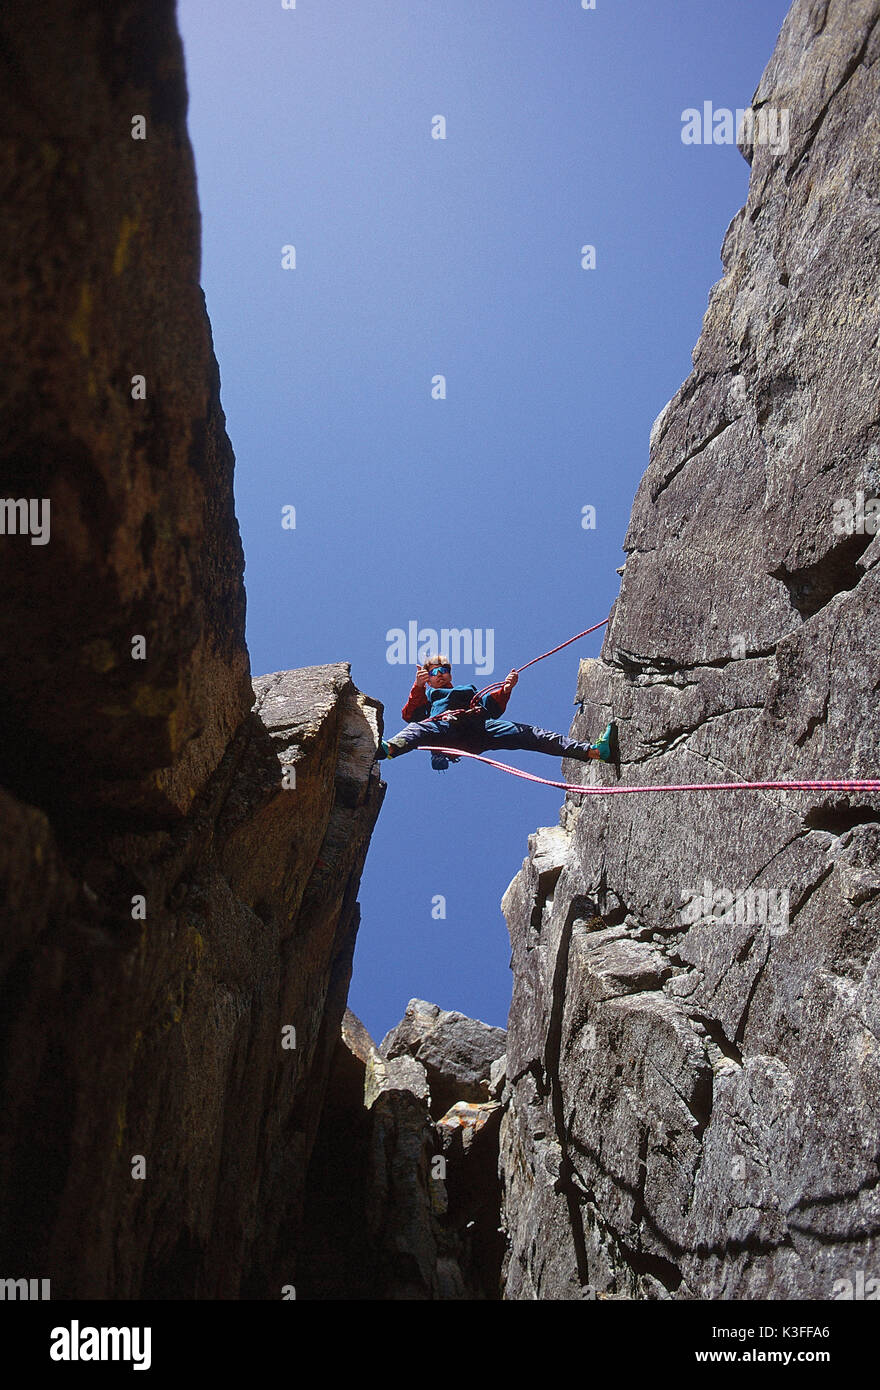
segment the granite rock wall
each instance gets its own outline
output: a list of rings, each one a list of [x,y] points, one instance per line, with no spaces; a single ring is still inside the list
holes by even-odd
[[[514,970],[502,1139],[507,1298],[828,1299],[859,1270],[880,1274],[880,801],[870,796],[748,792],[567,799],[558,826],[539,830],[505,900]],[[691,375],[654,424],[649,465],[633,505],[622,584],[600,659],[581,664],[573,736],[583,738],[613,716],[620,726],[621,782],[632,784],[875,777],[880,763],[880,540],[859,519],[859,501],[880,494],[880,167],[880,5],[877,0],[795,0],[752,103],[756,112],[790,112],[789,147],[753,140],[749,197],[724,236],[722,278],[711,293]],[[616,772],[604,767],[588,775],[612,782]]]
[[[374,762],[382,710],[354,687],[345,662],[251,679],[244,633],[243,557],[233,506],[233,461],[199,276],[200,230],[181,51],[172,2],[53,0],[38,8],[11,0],[0,13],[0,184],[4,207],[0,262],[0,723],[0,1110],[0,1269],[50,1281],[53,1298],[276,1298],[296,1280],[303,1186],[350,979],[360,871],[383,791]]]

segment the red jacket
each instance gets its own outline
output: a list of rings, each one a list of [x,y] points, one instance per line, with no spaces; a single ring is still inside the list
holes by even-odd
[[[401,712],[402,718],[408,722],[418,722],[430,717],[430,705],[425,696],[423,687],[414,681],[410,694]],[[505,711],[511,692],[500,689],[482,697],[482,702],[486,707],[490,717],[497,717]]]

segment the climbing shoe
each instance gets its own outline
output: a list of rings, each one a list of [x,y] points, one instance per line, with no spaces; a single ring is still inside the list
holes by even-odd
[[[601,761],[609,762],[613,760],[613,746],[616,734],[616,728],[613,722],[609,722],[599,739],[592,747],[598,754]]]

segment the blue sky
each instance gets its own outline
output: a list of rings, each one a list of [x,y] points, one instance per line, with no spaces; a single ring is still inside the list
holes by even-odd
[[[395,733],[414,670],[389,661],[389,631],[410,624],[493,633],[495,662],[491,676],[461,665],[454,677],[483,686],[609,614],[633,495],[647,463],[650,424],[687,376],[728,222],[745,200],[749,168],[734,146],[683,144],[683,110],[748,106],[788,8],[781,0],[619,0],[483,3],[346,0],[179,1],[202,220],[202,273],[236,466],[236,505],[245,549],[249,645],[254,673],[349,660],[356,685],[385,704],[387,732]],[[499,900],[526,855],[529,832],[557,822],[562,794],[465,761],[441,775],[420,751],[382,768],[389,787],[361,880],[362,918],[349,1001],[378,1042],[415,995],[504,1027],[510,1000],[509,943]],[[568,732],[579,656],[599,654],[600,633],[525,671],[509,704],[509,717]],[[558,779],[559,760],[513,752],[504,761]],[[585,245],[595,246],[595,269],[581,268]],[[295,268],[282,268],[283,247],[295,246]],[[445,400],[431,394],[435,376],[445,376]],[[282,527],[283,507],[295,507],[295,528]],[[432,138],[436,115],[445,117],[445,139]],[[584,528],[584,507],[595,507],[595,529]]]

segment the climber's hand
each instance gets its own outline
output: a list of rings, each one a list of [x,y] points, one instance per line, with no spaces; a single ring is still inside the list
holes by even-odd
[[[505,679],[504,684],[504,688],[509,692],[518,683],[518,674],[516,670],[512,670]]]
[[[425,668],[420,667],[417,672],[415,682],[420,688],[424,688],[428,679],[428,672]]]

